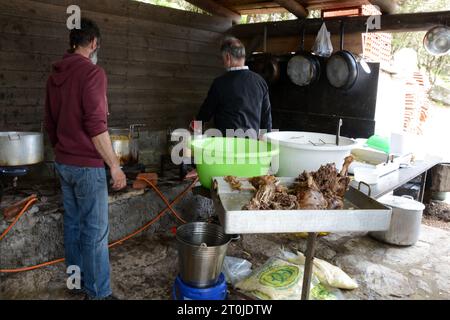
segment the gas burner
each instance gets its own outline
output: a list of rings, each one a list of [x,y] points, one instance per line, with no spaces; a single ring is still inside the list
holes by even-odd
[[[28,174],[29,170],[27,167],[0,167],[0,203],[2,200],[3,194],[5,189],[9,186],[11,186],[15,189],[17,186],[18,178],[27,174]]]

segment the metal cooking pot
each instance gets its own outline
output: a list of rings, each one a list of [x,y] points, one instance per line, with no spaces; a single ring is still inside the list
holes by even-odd
[[[424,47],[430,54],[438,56],[444,55],[450,53],[450,28],[443,26],[439,26],[433,28],[429,30],[424,38]]]
[[[39,132],[0,132],[0,166],[6,167],[13,166],[24,166],[36,164],[44,161],[44,149],[43,134]]]
[[[304,37],[305,29],[303,28],[300,50],[289,60],[287,67],[287,73],[291,81],[295,84],[299,86],[306,86],[315,83],[319,79],[321,71],[320,62],[317,57],[310,53],[304,51]]]
[[[280,71],[279,66],[278,59],[269,53],[254,53],[248,60],[248,64],[250,69],[263,77],[269,85],[275,83],[279,80],[280,76]]]
[[[401,197],[388,195],[378,199],[379,202],[392,208],[392,214],[389,231],[372,232],[368,233],[374,238],[390,244],[405,246],[414,245],[419,239],[422,217],[425,207],[422,203],[415,201],[411,196],[403,196]]]
[[[354,55],[350,52],[343,49],[344,39],[344,28],[342,22],[341,28],[340,51],[333,54],[329,59],[326,66],[326,71],[329,82],[333,87],[346,90],[351,88],[355,83],[358,77],[359,72],[358,69],[358,62]]]
[[[138,146],[139,132],[138,127],[142,127],[145,125],[132,125],[128,128],[110,128],[109,131],[113,149],[120,162],[120,165],[123,166],[136,165],[139,161],[139,144]]]

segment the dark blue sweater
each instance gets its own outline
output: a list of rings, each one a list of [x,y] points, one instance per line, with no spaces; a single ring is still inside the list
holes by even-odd
[[[249,129],[253,129],[257,132],[261,129],[271,130],[272,126],[271,107],[269,97],[268,87],[264,79],[254,72],[247,70],[238,70],[234,71],[230,71],[215,79],[203,104],[197,116],[198,121],[208,122],[214,117],[215,128],[219,129],[225,137],[226,129],[242,129],[245,131]]]

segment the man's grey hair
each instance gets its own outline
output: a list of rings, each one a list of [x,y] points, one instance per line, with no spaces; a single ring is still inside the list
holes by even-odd
[[[226,36],[222,42],[221,47],[221,53],[224,54],[229,53],[233,58],[237,60],[244,59],[246,56],[246,52],[245,47],[242,42],[238,39],[234,37],[230,36]]]

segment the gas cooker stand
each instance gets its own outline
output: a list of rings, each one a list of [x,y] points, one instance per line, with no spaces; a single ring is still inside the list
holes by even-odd
[[[29,170],[27,167],[0,167],[0,202],[1,202],[3,195],[4,191],[6,190],[8,185],[10,185],[14,190],[17,186],[18,178],[27,174],[28,174]],[[11,180],[13,181],[6,182],[4,181],[7,180]]]

